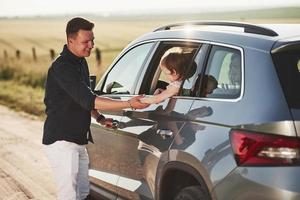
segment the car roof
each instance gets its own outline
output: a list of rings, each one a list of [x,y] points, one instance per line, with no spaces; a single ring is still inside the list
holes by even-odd
[[[300,26],[297,24],[269,24],[257,25],[239,22],[217,21],[194,21],[192,22],[182,22],[163,26],[155,30],[140,37],[131,44],[152,40],[180,40],[201,41],[211,43],[219,43],[237,46],[245,48],[253,48],[269,52],[273,49],[290,43],[300,42]]]

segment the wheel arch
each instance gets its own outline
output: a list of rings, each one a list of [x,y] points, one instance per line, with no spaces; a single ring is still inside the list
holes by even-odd
[[[185,187],[195,185],[200,185],[203,189],[207,191],[212,198],[215,199],[212,193],[212,184],[206,170],[197,159],[193,156],[185,152],[181,152],[177,150],[169,150],[172,156],[172,151],[176,151],[176,159],[169,159],[169,161],[162,164],[164,166],[160,166],[160,169],[156,175],[156,191],[155,193],[156,199],[161,200],[172,199],[179,191]],[[181,154],[185,154],[184,157],[177,156]],[[184,158],[186,159],[179,159]]]

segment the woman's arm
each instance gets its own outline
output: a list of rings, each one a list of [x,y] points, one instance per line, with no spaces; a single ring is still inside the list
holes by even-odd
[[[179,90],[179,88],[174,86],[171,86],[171,85],[165,90],[164,90],[160,93],[156,95],[149,97],[142,98],[140,101],[143,103],[150,104],[159,103],[165,100],[166,99],[178,94]]]

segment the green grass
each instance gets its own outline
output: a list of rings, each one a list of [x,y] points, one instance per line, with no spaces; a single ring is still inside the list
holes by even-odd
[[[34,88],[30,86],[24,85],[21,84],[13,80],[1,80],[0,83],[0,103],[6,105],[11,108],[18,111],[22,111],[31,114],[44,118],[45,114],[44,113],[45,107],[43,103],[44,91],[44,89],[40,88]]]
[[[43,88],[44,88],[44,84],[46,79],[46,73],[33,70],[29,70],[25,71],[23,68],[17,67],[12,67],[8,65],[1,65],[0,63],[0,80],[14,80],[16,83],[33,87],[34,88],[38,87]]]

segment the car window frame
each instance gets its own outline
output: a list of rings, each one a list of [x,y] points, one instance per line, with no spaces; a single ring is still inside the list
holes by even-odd
[[[242,47],[234,45],[217,42],[208,41],[204,41],[198,40],[198,43],[202,43],[202,46],[207,45],[209,45],[208,46],[205,52],[207,54],[203,57],[205,57],[204,65],[202,69],[202,73],[205,73],[206,71],[207,64],[209,57],[210,51],[213,45],[230,48],[234,49],[239,51],[241,56],[241,89],[240,94],[238,97],[234,98],[215,98],[209,97],[189,96],[176,96],[176,98],[180,98],[185,99],[193,98],[195,100],[215,101],[220,102],[237,102],[241,100],[243,98],[245,89],[245,64],[244,66],[245,60],[244,62],[245,58],[244,50]],[[202,79],[199,86],[201,87],[202,83]]]
[[[210,58],[211,50],[215,47],[227,48],[239,51],[241,58],[241,78],[240,95],[235,98],[218,97],[218,98],[211,97],[207,97],[195,96],[195,98],[199,99],[212,100],[219,101],[223,101],[236,102],[241,100],[244,94],[244,52],[242,48],[240,47],[226,44],[213,42],[209,42],[208,45],[209,43],[208,51],[206,51],[205,62],[202,70],[203,74],[207,75],[207,71],[208,65],[211,63],[208,63]],[[203,88],[202,89],[203,81],[202,79],[199,85],[200,89],[201,87],[200,93],[202,92]]]
[[[217,46],[234,49],[240,52],[241,60],[241,87],[240,94],[238,97],[234,98],[221,98],[203,97],[194,97],[197,98],[202,99],[215,101],[230,102],[236,102],[240,101],[243,97],[244,96],[245,84],[245,70],[244,59],[245,61],[244,55],[244,51],[242,47],[228,44],[216,42],[209,42],[210,46],[210,48],[211,50],[213,46]],[[206,73],[207,62],[204,67],[205,68],[204,70]],[[210,51],[209,51],[207,57],[208,60],[209,56]]]

